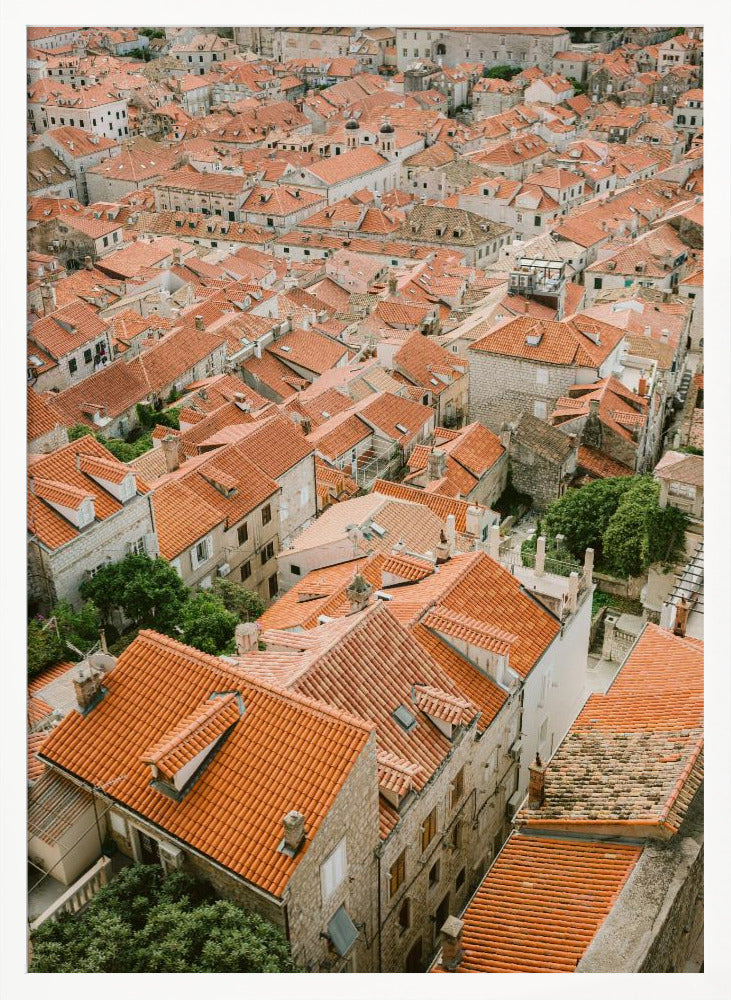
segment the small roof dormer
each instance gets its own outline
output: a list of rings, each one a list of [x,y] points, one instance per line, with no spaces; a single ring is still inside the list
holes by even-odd
[[[208,699],[200,704],[163,735],[158,742],[151,746],[142,757],[142,762],[151,767],[151,786],[165,795],[179,801],[185,796],[244,713],[244,705],[239,691],[213,692]]]

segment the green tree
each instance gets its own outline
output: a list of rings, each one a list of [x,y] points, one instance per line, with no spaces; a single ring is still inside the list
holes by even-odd
[[[170,564],[160,557],[153,559],[146,555],[130,554],[119,562],[106,565],[91,578],[81,583],[80,592],[82,597],[93,601],[99,609],[103,620],[108,622],[113,611],[118,609],[139,628],[151,628],[173,636],[189,592],[176,571]]]
[[[220,577],[214,582],[213,590],[221,599],[226,609],[235,615],[240,622],[250,622],[259,618],[264,613],[265,605],[259,595],[252,591],[246,589],[243,585]]]
[[[581,560],[587,547],[594,548],[598,559],[601,554],[604,533],[623,493],[630,487],[634,477],[614,477],[595,481],[580,488],[569,490],[549,507],[545,517],[545,533],[550,536],[561,534],[565,536],[567,546],[572,555]]]
[[[187,601],[181,612],[181,621],[184,642],[204,652],[214,655],[219,655],[228,649],[233,639],[238,620],[236,615],[227,610],[221,598],[206,591],[200,591]]]
[[[519,66],[499,65],[483,71],[483,77],[493,79],[500,79],[508,81],[518,74],[523,70]]]
[[[232,903],[214,898],[210,886],[179,871],[165,878],[159,866],[133,865],[122,870],[112,882],[102,888],[80,914],[62,914],[57,921],[47,921],[33,934],[30,972],[300,972],[292,961],[288,943],[281,931],[261,918]]]
[[[568,82],[573,86],[574,92],[574,96],[586,93],[586,87],[579,81],[572,77],[568,77]]]
[[[28,622],[27,635],[27,667],[29,679],[39,674],[42,670],[63,660],[66,648],[55,627],[42,618],[38,617],[32,619]]]
[[[87,435],[94,437],[98,442],[105,446],[114,457],[123,462],[129,462],[138,457],[152,447],[152,439],[150,431],[139,435],[132,440],[126,440],[119,438],[106,438],[97,432],[92,432],[85,424],[74,424],[67,431],[70,441],[75,441]]]
[[[101,617],[98,607],[90,600],[86,600],[79,611],[75,611],[69,602],[63,601],[58,603],[53,610],[63,642],[69,644],[84,652],[98,641],[101,624]]]
[[[667,565],[674,562],[680,553],[687,519],[682,512],[670,506],[659,508],[660,485],[651,475],[634,477],[630,487],[623,496],[604,533],[603,542],[604,559],[608,567],[623,575],[639,576],[653,563],[661,562]]]

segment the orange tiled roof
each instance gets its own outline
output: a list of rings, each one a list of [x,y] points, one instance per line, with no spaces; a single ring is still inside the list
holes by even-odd
[[[649,623],[606,694],[591,695],[552,759],[545,773],[545,800],[541,808],[522,808],[517,821],[527,827],[645,836],[667,839],[676,833],[689,806],[703,779],[703,643],[687,640]]]
[[[426,492],[416,487],[412,487],[385,480],[377,479],[373,484],[373,493],[379,493],[399,499],[420,503],[430,508],[442,521],[446,521],[446,517],[450,514],[455,515],[455,527],[458,532],[466,533],[466,511],[469,506],[479,506],[463,500],[439,493]]]
[[[285,692],[255,681],[221,661],[154,632],[142,631],[122,655],[105,682],[108,693],[92,712],[84,717],[72,712],[50,736],[42,755],[86,784],[105,788],[106,794],[161,829],[274,896],[279,897],[319,829],[332,804],[369,739],[370,725],[294,692]],[[150,785],[150,768],[142,759],[150,748],[217,691],[237,691],[243,701],[244,713],[184,799],[175,802]],[[306,816],[306,843],[294,859],[277,850],[282,838],[282,817],[294,808]]]
[[[80,531],[53,507],[54,503],[76,509],[87,496],[94,500],[95,521],[102,521],[121,510],[123,505],[93,477],[119,481],[132,472],[129,467],[115,459],[107,449],[92,436],[87,435],[47,455],[33,455],[29,457],[28,530],[45,548],[55,549],[77,537]],[[136,476],[137,493],[147,492],[147,485]]]
[[[30,442],[54,431],[59,425],[64,426],[65,422],[62,416],[54,408],[52,400],[33,391],[32,387],[27,387],[27,437]]]
[[[597,368],[624,337],[623,331],[596,320],[589,321],[586,317],[575,317],[566,322],[556,322],[534,319],[530,317],[518,317],[490,330],[486,323],[477,326],[478,335],[469,350],[515,357],[546,364]],[[484,336],[478,336],[484,328]]]
[[[581,468],[600,478],[634,475],[633,469],[595,449],[584,445],[580,445],[577,452],[578,463]]]
[[[464,956],[456,971],[462,973],[575,972],[577,964],[596,934],[641,855],[642,848],[634,845],[592,843],[512,834],[463,914],[462,944]],[[434,971],[445,972],[441,966]]]

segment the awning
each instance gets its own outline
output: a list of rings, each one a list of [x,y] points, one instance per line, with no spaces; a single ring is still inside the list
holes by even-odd
[[[348,952],[359,936],[359,932],[347,912],[344,905],[341,905],[328,923],[327,933],[337,953],[342,956]]]

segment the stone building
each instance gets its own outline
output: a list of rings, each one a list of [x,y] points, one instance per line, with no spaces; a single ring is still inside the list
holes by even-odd
[[[563,494],[576,473],[578,445],[576,439],[562,433],[546,422],[535,417],[530,412],[524,412],[514,425],[507,425],[501,436],[509,452],[512,483],[517,490],[530,496],[534,507],[542,511]]]
[[[460,919],[450,916],[441,929],[443,946],[435,972],[702,972],[703,880],[703,644],[648,624],[607,692],[592,694],[550,762],[542,755],[531,764],[528,795],[516,817],[516,828]],[[535,906],[550,893],[551,908]]]
[[[429,59],[447,66],[456,66],[462,63],[479,62],[488,68],[506,64],[524,67],[537,67],[545,72],[551,72],[554,54],[569,48],[570,34],[565,28],[541,27],[455,27],[444,28],[434,27],[396,27],[396,44],[397,64],[399,71],[405,70],[411,62],[421,59]]]
[[[124,855],[138,862],[161,865],[166,872],[181,869],[208,880],[220,896],[231,899],[281,928],[289,940],[294,961],[308,971],[377,971],[374,849],[378,846],[378,790],[375,730],[362,720],[302,695],[257,680],[227,663],[152,632],[142,631],[109,672],[90,669],[76,684],[78,706],[45,741],[43,759],[59,783],[84,790],[90,817],[99,816],[98,850],[107,835]],[[203,743],[187,735],[194,726]],[[101,773],[89,764],[103,761]]]
[[[179,438],[171,434],[161,444],[169,463],[169,473],[154,487],[153,502],[161,555],[168,559],[188,586],[205,589],[211,587],[215,577],[222,577],[244,585],[268,603],[278,593],[277,556],[280,548],[279,485],[248,458],[240,444],[228,445],[179,466]],[[186,510],[188,517],[180,518],[180,510]]]
[[[47,454],[29,455],[28,481],[28,594],[32,602],[46,612],[62,599],[79,605],[79,585],[108,562],[117,562],[131,552],[157,556],[158,548],[154,516],[148,489],[125,464],[116,459],[90,434]]]
[[[617,367],[624,337],[624,332],[598,320],[576,316],[565,322],[542,321],[526,315],[507,320],[492,329],[477,328],[472,334],[477,335],[467,353],[470,360],[470,416],[499,434],[504,422],[516,421],[524,411],[545,420],[555,407],[559,397],[564,396],[572,385],[589,383],[608,374]]]

